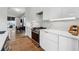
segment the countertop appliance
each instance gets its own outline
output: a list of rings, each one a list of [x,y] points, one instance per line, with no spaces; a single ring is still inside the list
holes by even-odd
[[[78,26],[76,25],[72,25],[71,27],[70,25],[69,32],[73,35],[78,36]]]

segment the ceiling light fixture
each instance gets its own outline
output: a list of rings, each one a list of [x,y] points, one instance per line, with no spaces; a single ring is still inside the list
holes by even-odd
[[[17,8],[14,8],[15,11],[20,12],[21,10]]]

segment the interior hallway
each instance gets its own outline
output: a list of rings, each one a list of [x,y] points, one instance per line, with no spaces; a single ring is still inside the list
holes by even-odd
[[[43,49],[41,48],[36,47],[32,42],[32,40],[28,37],[21,34],[16,34],[16,40],[15,41],[11,41],[9,44],[9,50],[12,51],[43,51]]]

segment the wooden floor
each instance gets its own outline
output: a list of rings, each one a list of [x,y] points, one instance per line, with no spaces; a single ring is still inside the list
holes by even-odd
[[[37,46],[33,44],[31,39],[26,36],[26,37],[21,34],[17,34],[16,37],[17,38],[13,41],[10,41],[9,46],[9,51],[43,51],[43,49],[41,48],[35,47]]]

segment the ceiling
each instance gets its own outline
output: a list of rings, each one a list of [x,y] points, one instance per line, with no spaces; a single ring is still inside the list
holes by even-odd
[[[24,7],[9,7],[8,10],[8,16],[10,16],[21,17],[25,12],[26,11]]]

